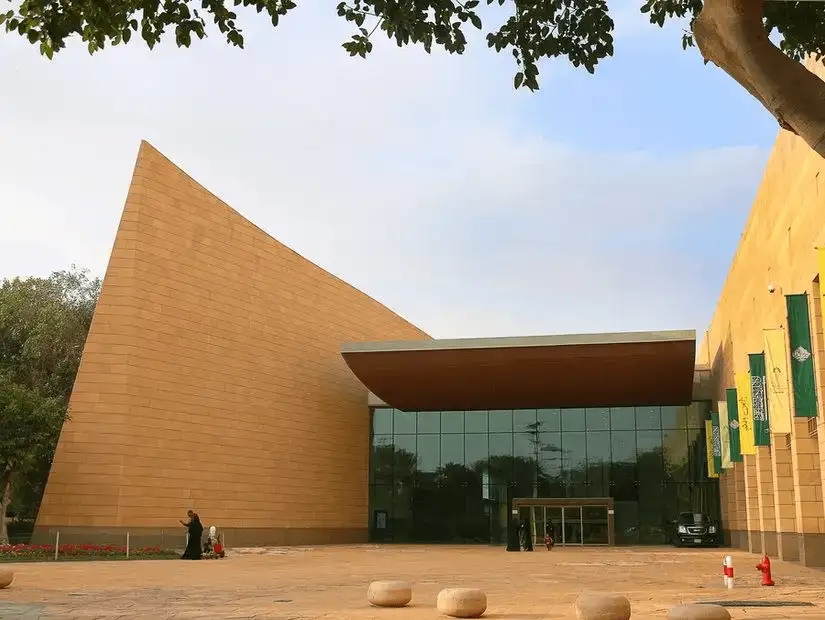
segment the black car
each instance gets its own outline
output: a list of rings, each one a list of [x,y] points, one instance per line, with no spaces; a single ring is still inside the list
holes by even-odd
[[[672,522],[672,540],[676,546],[718,546],[720,541],[720,533],[718,524],[707,515],[699,512],[684,512],[679,514],[679,518]]]

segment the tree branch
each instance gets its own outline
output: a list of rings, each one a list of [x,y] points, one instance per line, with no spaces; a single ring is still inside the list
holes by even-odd
[[[825,158],[825,82],[798,62],[788,57],[770,41],[763,23],[764,0],[705,0],[702,10],[695,20],[693,29],[695,40],[704,58],[720,67],[746,89],[769,111],[773,114],[783,128],[797,134],[819,154]]]

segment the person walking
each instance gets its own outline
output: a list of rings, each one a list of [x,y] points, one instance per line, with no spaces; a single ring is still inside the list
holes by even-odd
[[[179,521],[188,530],[188,538],[186,548],[181,559],[194,560],[200,560],[202,555],[201,540],[204,529],[199,518],[198,514],[190,509],[187,514],[189,518],[189,522]]]

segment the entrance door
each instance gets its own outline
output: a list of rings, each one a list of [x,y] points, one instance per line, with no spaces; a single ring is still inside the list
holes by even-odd
[[[582,540],[583,544],[596,545],[609,545],[608,518],[608,508],[605,506],[582,506]]]
[[[579,545],[583,544],[582,537],[582,510],[581,506],[563,506],[562,525],[562,545]]]

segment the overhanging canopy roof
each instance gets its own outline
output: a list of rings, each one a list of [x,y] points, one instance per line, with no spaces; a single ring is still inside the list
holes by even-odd
[[[342,346],[341,353],[350,368],[366,387],[390,406],[403,410],[452,410],[566,407],[628,406],[651,404],[689,404],[692,398],[696,341],[695,330],[500,338],[357,343]]]

